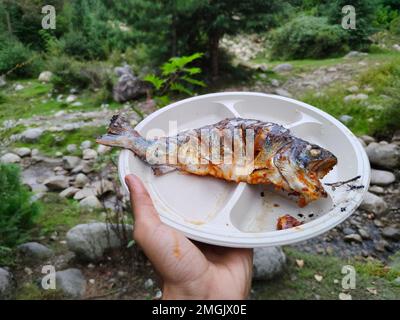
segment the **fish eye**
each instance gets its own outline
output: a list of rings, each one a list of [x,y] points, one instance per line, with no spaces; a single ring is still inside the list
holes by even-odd
[[[321,154],[321,150],[320,149],[313,148],[310,150],[310,154],[312,157],[316,157],[319,156]]]

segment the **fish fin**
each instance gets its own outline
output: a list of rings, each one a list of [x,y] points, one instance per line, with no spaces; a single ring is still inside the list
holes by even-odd
[[[127,134],[127,132],[131,132],[134,131],[137,133],[136,131],[131,129],[130,125],[126,117],[122,114],[118,114],[112,116],[107,132],[110,134],[120,135]]]
[[[170,166],[164,165],[155,165],[151,167],[155,176],[160,176],[177,170],[178,169]]]

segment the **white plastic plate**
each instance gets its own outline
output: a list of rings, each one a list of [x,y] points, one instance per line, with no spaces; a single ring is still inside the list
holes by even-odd
[[[128,193],[124,178],[127,174],[133,173],[140,177],[145,184],[164,223],[182,232],[189,238],[211,244],[233,247],[260,247],[290,244],[311,238],[329,230],[350,216],[360,204],[364,193],[368,188],[370,176],[369,161],[363,148],[356,137],[341,123],[331,116],[320,110],[305,103],[281,96],[247,92],[227,92],[199,96],[174,103],[151,114],[135,127],[144,137],[177,134],[169,131],[170,121],[177,121],[177,131],[200,127],[214,123],[229,117],[241,117],[278,123],[291,130],[293,135],[328,149],[338,158],[338,163],[321,182],[326,183],[344,181],[360,175],[360,178],[352,184],[364,186],[350,190],[347,184],[335,189],[325,186],[328,197],[314,202],[303,208],[299,208],[295,201],[275,191],[269,186],[227,182],[211,177],[202,177],[175,172],[169,173],[162,176],[154,176],[151,168],[139,159],[130,150],[122,150],[119,159],[119,173],[122,184]],[[277,218],[288,213],[305,223],[300,226],[284,230],[276,230]]]

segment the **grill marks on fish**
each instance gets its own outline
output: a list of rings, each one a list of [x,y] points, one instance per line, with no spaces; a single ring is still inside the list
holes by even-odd
[[[108,133],[97,140],[98,143],[130,149],[141,159],[151,165],[156,175],[160,175],[174,170],[178,170],[202,176],[208,175],[229,181],[244,182],[251,184],[273,184],[277,189],[284,190],[299,196],[298,205],[302,207],[312,201],[327,195],[319,179],[326,175],[337,162],[336,157],[327,150],[291,135],[289,130],[277,124],[251,119],[234,118],[226,119],[214,124],[182,132],[175,136],[146,140],[137,131],[133,130],[122,116],[117,116],[112,118]]]

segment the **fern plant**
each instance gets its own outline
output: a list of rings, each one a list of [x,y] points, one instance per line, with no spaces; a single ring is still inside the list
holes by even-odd
[[[189,56],[175,57],[172,58],[161,66],[161,72],[160,76],[153,74],[147,75],[144,79],[152,84],[153,88],[151,95],[155,99],[157,106],[161,107],[170,103],[172,95],[177,93],[192,96],[196,94],[196,88],[207,86],[204,82],[195,78],[198,75],[203,71],[198,67],[189,67],[188,65],[192,62],[202,57],[203,53],[195,53]]]

